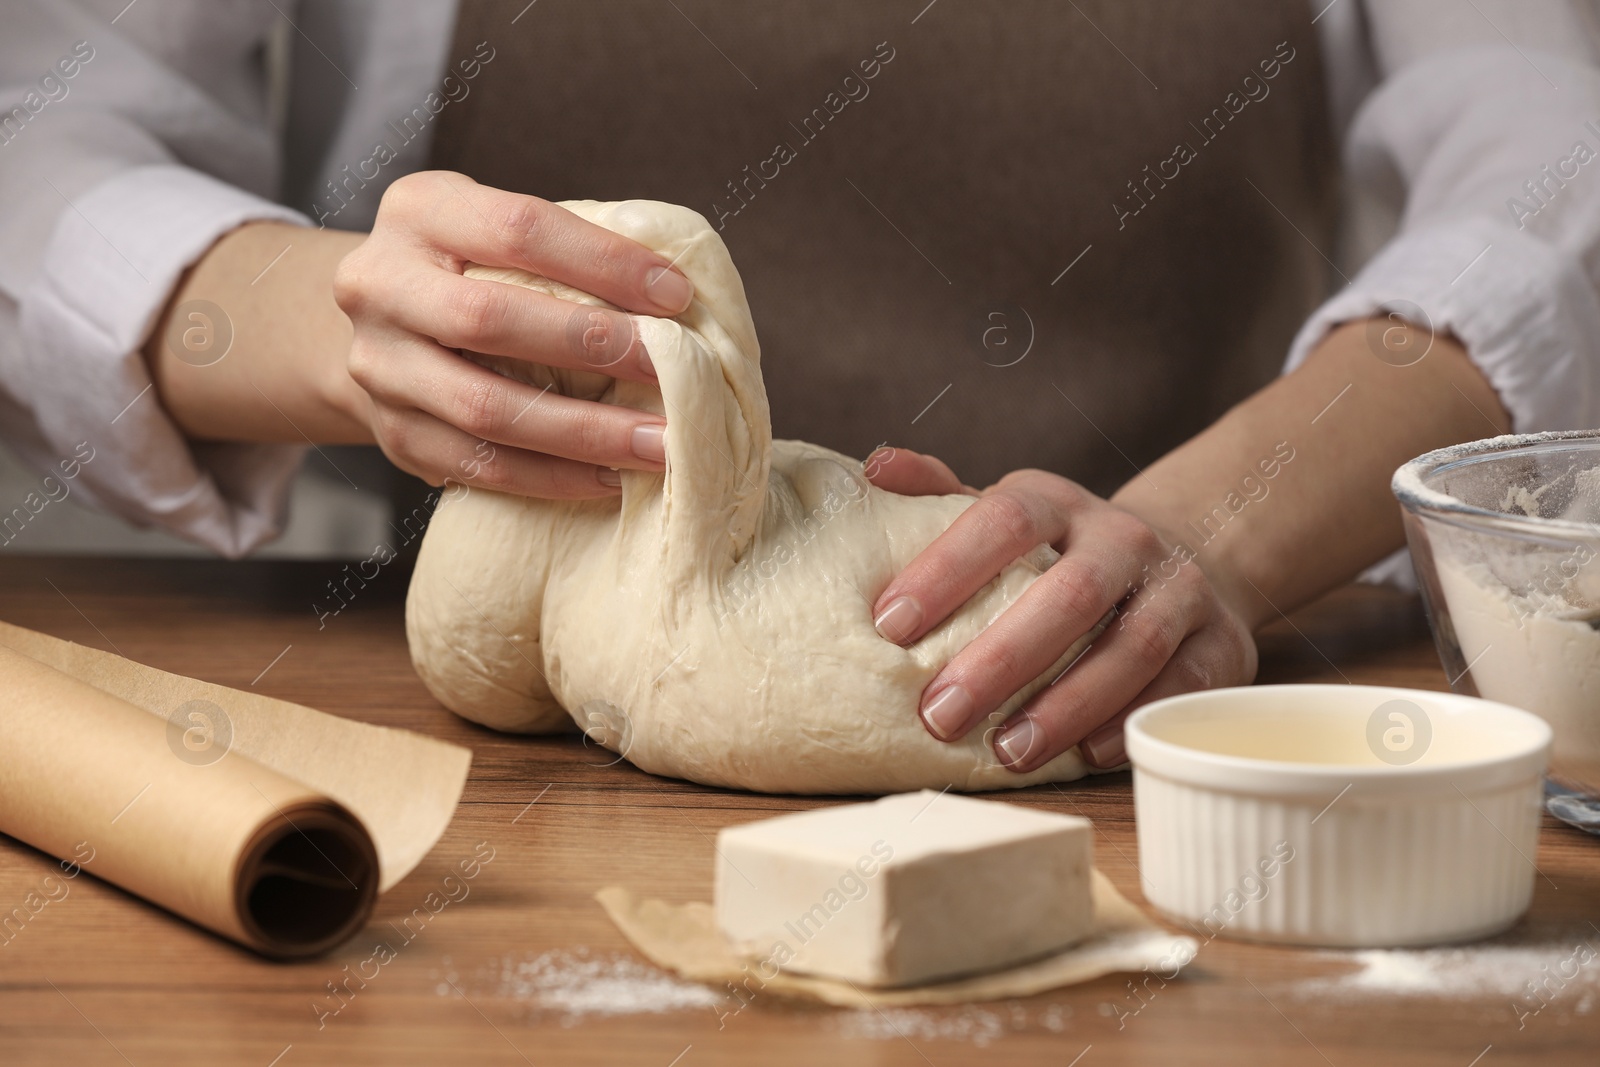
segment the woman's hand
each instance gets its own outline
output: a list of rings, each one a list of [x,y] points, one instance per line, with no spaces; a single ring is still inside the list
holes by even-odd
[[[1008,566],[1041,543],[1051,545],[1062,557],[938,674],[922,694],[920,714],[929,732],[944,742],[962,738],[1047,669],[1115,607],[1118,615],[1072,666],[995,730],[994,749],[1002,764],[1019,773],[1031,771],[1080,742],[1086,761],[1103,769],[1125,762],[1122,723],[1135,708],[1162,697],[1199,689],[1251,682],[1258,655],[1248,625],[1216,592],[1197,564],[1142,520],[1056,475],[1036,470],[1016,471],[981,493],[968,488],[938,459],[904,450],[882,449],[867,460],[867,475],[877,487],[909,495],[967,492],[980,498],[886,587],[873,609],[878,631],[900,645],[910,644],[932,630]]]
[[[665,463],[665,421],[657,415],[562,396],[499,375],[452,350],[461,349],[644,381],[656,380],[648,355],[626,314],[565,301],[513,285],[463,277],[467,263],[527,270],[594,294],[627,311],[664,317],[680,313],[692,301],[692,285],[658,254],[541,199],[485,187],[456,172],[423,172],[400,178],[385,192],[371,236],[340,263],[334,279],[334,297],[355,326],[347,373],[365,393],[373,435],[394,464],[437,485],[449,478],[522,495],[551,498],[593,498],[619,492],[617,468],[661,470]]]

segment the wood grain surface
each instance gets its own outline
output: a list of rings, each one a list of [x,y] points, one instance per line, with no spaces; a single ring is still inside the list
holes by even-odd
[[[278,1064],[640,1064],[663,1067],[715,1064],[1050,1064],[1430,1064],[1600,1063],[1600,959],[1531,1015],[1502,993],[1447,997],[1354,991],[1339,980],[1360,969],[1354,956],[1209,940],[1177,981],[1134,987],[1126,975],[1002,1004],[894,1012],[844,1011],[759,997],[736,1014],[737,1000],[644,1014],[598,1010],[659,1001],[639,996],[637,959],[591,897],[612,883],[672,901],[709,899],[714,835],[720,827],[827,801],[741,794],[650,777],[577,739],[499,737],[443,712],[410,670],[403,633],[404,564],[385,570],[320,629],[313,606],[341,565],[12,558],[0,560],[0,618],[174,671],[299,702],[344,716],[425,732],[472,747],[476,760],[456,819],[432,854],[381,902],[370,928],[325,959],[290,965],[268,963],[87,876],[0,940],[0,1064]],[[1273,627],[1262,637],[1262,681],[1378,681],[1439,690],[1446,686],[1416,601],[1383,591],[1349,588]],[[1530,916],[1497,943],[1549,953],[1552,970],[1581,943],[1600,944],[1600,842],[1546,819],[1537,859],[1540,875]],[[1011,794],[1004,799],[1094,820],[1097,863],[1129,898],[1140,901],[1129,775],[1122,773]],[[10,839],[0,839],[0,914],[21,903],[56,867],[50,859]],[[403,940],[394,930],[468,857],[486,848],[494,855],[460,897]],[[588,997],[561,1007],[532,980],[545,954],[552,974],[635,975],[612,990],[578,981],[567,990]],[[366,963],[383,940],[399,946],[383,964]]]

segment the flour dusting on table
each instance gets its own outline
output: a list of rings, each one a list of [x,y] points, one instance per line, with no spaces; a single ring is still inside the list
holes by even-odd
[[[513,1000],[539,1010],[561,1013],[566,1026],[590,1017],[663,1013],[722,1008],[724,998],[711,988],[678,979],[670,973],[620,954],[592,954],[583,948],[572,950],[552,950],[540,954],[506,955],[487,969],[486,992],[488,996]],[[447,981],[438,985],[439,995],[455,995]]]
[[[979,1047],[986,1047],[1007,1034],[1032,1030],[1061,1033],[1069,1029],[1070,1006],[1052,1004],[1031,1013],[1019,1003],[1007,1006],[971,1007],[944,1009],[866,1009],[839,1013],[837,1030],[847,1038],[874,1040],[957,1041],[969,1042]]]
[[[1597,938],[1526,946],[1492,946],[1404,950],[1371,950],[1336,954],[1332,957],[1361,965],[1351,973],[1299,982],[1296,990],[1303,995],[1344,999],[1364,997],[1403,996],[1446,998],[1504,997],[1533,1010],[1560,999],[1564,1007],[1583,1015],[1592,1011],[1600,994],[1600,965],[1597,961]]]

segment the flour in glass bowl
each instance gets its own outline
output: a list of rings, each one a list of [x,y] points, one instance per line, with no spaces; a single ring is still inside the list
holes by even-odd
[[[1534,711],[1549,723],[1554,733],[1553,770],[1559,778],[1593,789],[1600,780],[1600,633],[1591,622],[1596,609],[1588,596],[1572,588],[1536,597],[1512,594],[1502,572],[1517,559],[1511,556],[1493,568],[1487,563],[1459,563],[1441,558],[1437,573],[1457,642],[1479,696]],[[1596,566],[1585,566],[1581,576],[1592,583],[1597,576]],[[1526,588],[1523,582],[1513,578],[1513,585]]]
[[[1585,792],[1600,790],[1600,562],[1593,535],[1550,534],[1557,546],[1565,535],[1574,537],[1570,549],[1557,551],[1549,541],[1527,543],[1481,534],[1440,533],[1434,548],[1436,575],[1459,651],[1478,696],[1530,710],[1548,721],[1554,733],[1551,768],[1555,777]],[[1536,486],[1507,484],[1498,510],[1502,513],[1600,527],[1600,467],[1576,468]]]

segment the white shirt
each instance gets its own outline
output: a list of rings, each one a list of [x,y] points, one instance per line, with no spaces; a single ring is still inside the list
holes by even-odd
[[[442,85],[456,5],[434,0],[0,0],[0,436],[28,462],[45,472],[88,443],[97,458],[82,466],[76,489],[134,523],[160,526],[231,556],[245,554],[281,529],[288,485],[303,454],[302,446],[188,443],[156,402],[139,350],[184,270],[226,232],[251,219],[307,223],[340,202],[327,191],[344,169],[372,159],[374,143],[401,145],[393,127]],[[1339,249],[1322,249],[1347,283],[1308,320],[1287,354],[1291,368],[1337,323],[1396,309],[1461,337],[1522,431],[1600,426],[1600,159],[1580,161],[1578,148],[1600,155],[1600,0],[1312,0],[1344,155],[1345,201]],[[426,164],[430,128],[424,126],[326,224],[346,229],[367,229],[387,183]]]

